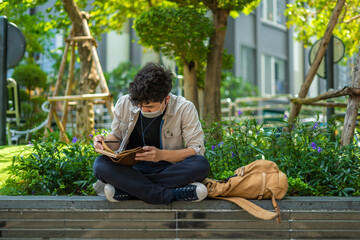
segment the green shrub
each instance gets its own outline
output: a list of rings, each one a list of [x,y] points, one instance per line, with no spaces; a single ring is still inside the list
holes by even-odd
[[[359,142],[354,138],[354,143],[340,148],[340,135],[336,133],[338,126],[333,122],[328,125],[322,125],[318,122],[296,123],[291,132],[282,130],[288,127],[286,120],[282,123],[282,127],[267,127],[260,125],[254,120],[244,120],[238,119],[230,121],[224,121],[214,124],[205,130],[206,138],[206,156],[210,162],[211,168],[210,177],[217,179],[223,179],[232,175],[234,170],[255,160],[263,158],[273,161],[278,164],[279,168],[289,177],[289,194],[299,195],[338,196],[359,195],[360,179],[360,151]],[[221,133],[222,141],[216,141],[218,132]]]
[[[300,195],[301,196],[309,196],[314,195],[316,194],[316,190],[311,187],[306,183],[301,180],[300,178],[296,178],[288,177],[288,183],[289,185],[287,194],[289,195],[296,196]]]
[[[209,176],[216,179],[223,179],[233,175],[234,170],[255,160],[262,158],[276,162],[280,169],[288,176],[289,182],[288,195],[313,196],[360,196],[360,159],[359,134],[357,133],[352,144],[340,148],[340,136],[337,132],[338,126],[333,122],[328,125],[321,124],[317,121],[304,123],[297,122],[291,133],[283,129],[289,127],[285,120],[280,127],[267,127],[259,124],[254,120],[243,120],[239,119],[229,121],[222,121],[205,128],[205,138],[206,156],[210,162],[211,170]],[[57,133],[52,133],[47,138],[31,142],[30,154],[20,154],[13,159],[13,163],[9,168],[10,177],[6,180],[5,187],[1,189],[0,194],[15,194],[19,195],[36,194],[52,195],[61,194],[91,195],[95,194],[92,188],[92,183],[96,180],[93,176],[92,166],[96,156],[90,143],[77,141],[74,137],[72,144],[59,143]],[[215,140],[220,131],[222,141]],[[106,135],[106,131],[99,132]]]
[[[259,91],[257,87],[253,85],[249,82],[242,79],[242,77],[238,77],[234,76],[231,72],[225,71],[223,71],[222,74],[221,86],[220,90],[221,98],[230,98],[232,102],[233,101],[237,98],[242,97],[257,96],[259,95]]]
[[[11,129],[20,130],[24,130],[31,129],[41,124],[46,118],[48,114],[41,109],[42,104],[47,100],[45,94],[46,90],[49,86],[48,81],[48,77],[47,73],[42,70],[38,65],[34,64],[28,64],[26,65],[18,65],[14,70],[12,76],[20,87],[20,102],[21,122],[20,126],[14,124],[10,125]],[[21,140],[21,143],[23,144],[28,140]]]
[[[57,140],[56,134],[50,134],[46,139],[32,140],[30,146],[31,154],[14,156],[12,165],[9,168],[10,177],[6,180],[4,188],[2,190],[2,194],[15,195],[28,195],[32,194],[39,195],[55,195],[68,194],[85,195],[94,194],[91,184],[95,181],[92,169],[93,162],[97,155],[94,152],[93,148],[89,143],[81,142],[74,137],[71,144],[66,144]]]
[[[46,73],[41,69],[39,65],[33,64],[29,64],[27,65],[18,65],[18,66],[14,68],[14,73],[13,71],[12,78],[13,78],[17,81],[19,85],[24,86],[25,86],[29,93],[37,87],[42,88],[46,88],[48,87],[47,78],[47,73]]]

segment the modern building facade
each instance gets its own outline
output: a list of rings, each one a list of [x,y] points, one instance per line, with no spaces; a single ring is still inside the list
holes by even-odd
[[[283,14],[285,7],[285,1],[273,0],[271,1],[262,1],[260,5],[254,12],[247,16],[242,14],[237,19],[229,18],[226,40],[226,44],[227,52],[233,54],[235,61],[233,72],[236,76],[242,76],[244,80],[248,81],[258,86],[262,96],[267,95],[284,94],[293,92],[294,88],[293,59],[293,51],[292,30],[288,30],[285,26],[285,18]]]
[[[232,70],[234,74],[258,86],[262,96],[270,96],[280,94],[290,94],[294,97],[298,93],[305,78],[307,72],[310,67],[309,60],[309,56],[310,48],[305,49],[302,44],[294,40],[294,31],[286,27],[286,19],[284,12],[288,1],[284,0],[263,0],[258,8],[248,15],[241,14],[237,19],[229,18],[225,46],[227,53],[231,53],[235,58],[235,64]],[[334,67],[335,82],[334,86],[335,90],[351,83],[352,59],[345,64],[336,64]],[[326,86],[326,80],[317,76],[314,79],[309,91],[308,96],[313,97],[318,95],[327,91]]]

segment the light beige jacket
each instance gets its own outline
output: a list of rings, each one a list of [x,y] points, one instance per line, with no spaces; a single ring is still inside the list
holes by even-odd
[[[204,155],[205,148],[204,145],[204,134],[198,117],[198,113],[193,103],[187,100],[183,97],[170,94],[170,99],[160,126],[161,130],[161,134],[160,143],[161,149],[171,150],[175,150],[187,148],[193,148],[198,155]],[[134,106],[130,100],[129,95],[125,95],[118,100],[114,109],[114,118],[111,126],[112,132],[121,142],[121,144],[117,152],[120,152],[126,149],[131,134],[135,126],[140,114],[140,109],[138,106]]]

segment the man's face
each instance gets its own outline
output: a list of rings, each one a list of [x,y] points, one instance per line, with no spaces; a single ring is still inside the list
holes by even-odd
[[[141,104],[139,104],[139,106],[143,112],[155,112],[159,110],[160,111],[164,111],[165,109],[167,101],[168,103],[169,96],[168,96],[161,102],[152,102]]]

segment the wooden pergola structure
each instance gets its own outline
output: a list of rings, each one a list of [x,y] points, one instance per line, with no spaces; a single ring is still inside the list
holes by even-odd
[[[45,131],[46,134],[47,129],[51,127],[52,118],[53,116],[60,131],[60,138],[67,142],[70,142],[66,134],[65,135],[69,101],[86,100],[103,99],[105,103],[111,118],[113,118],[113,101],[102,70],[96,48],[97,46],[96,40],[91,36],[86,17],[82,21],[82,26],[86,36],[74,36],[74,26],[72,26],[69,36],[66,40],[66,44],[54,90],[52,97],[47,97],[50,104],[50,110],[48,114],[48,119]],[[100,85],[101,93],[86,94],[78,95],[71,95],[73,82],[74,82],[74,68],[76,56],[75,55],[75,48],[79,41],[88,41],[91,47],[92,58],[95,64],[97,73],[100,80]],[[62,81],[67,60],[69,50],[71,51],[70,55],[69,72],[66,85],[65,96],[58,96],[60,88],[63,86]],[[62,113],[62,117],[60,121],[58,114],[55,109],[55,103],[63,100]]]

